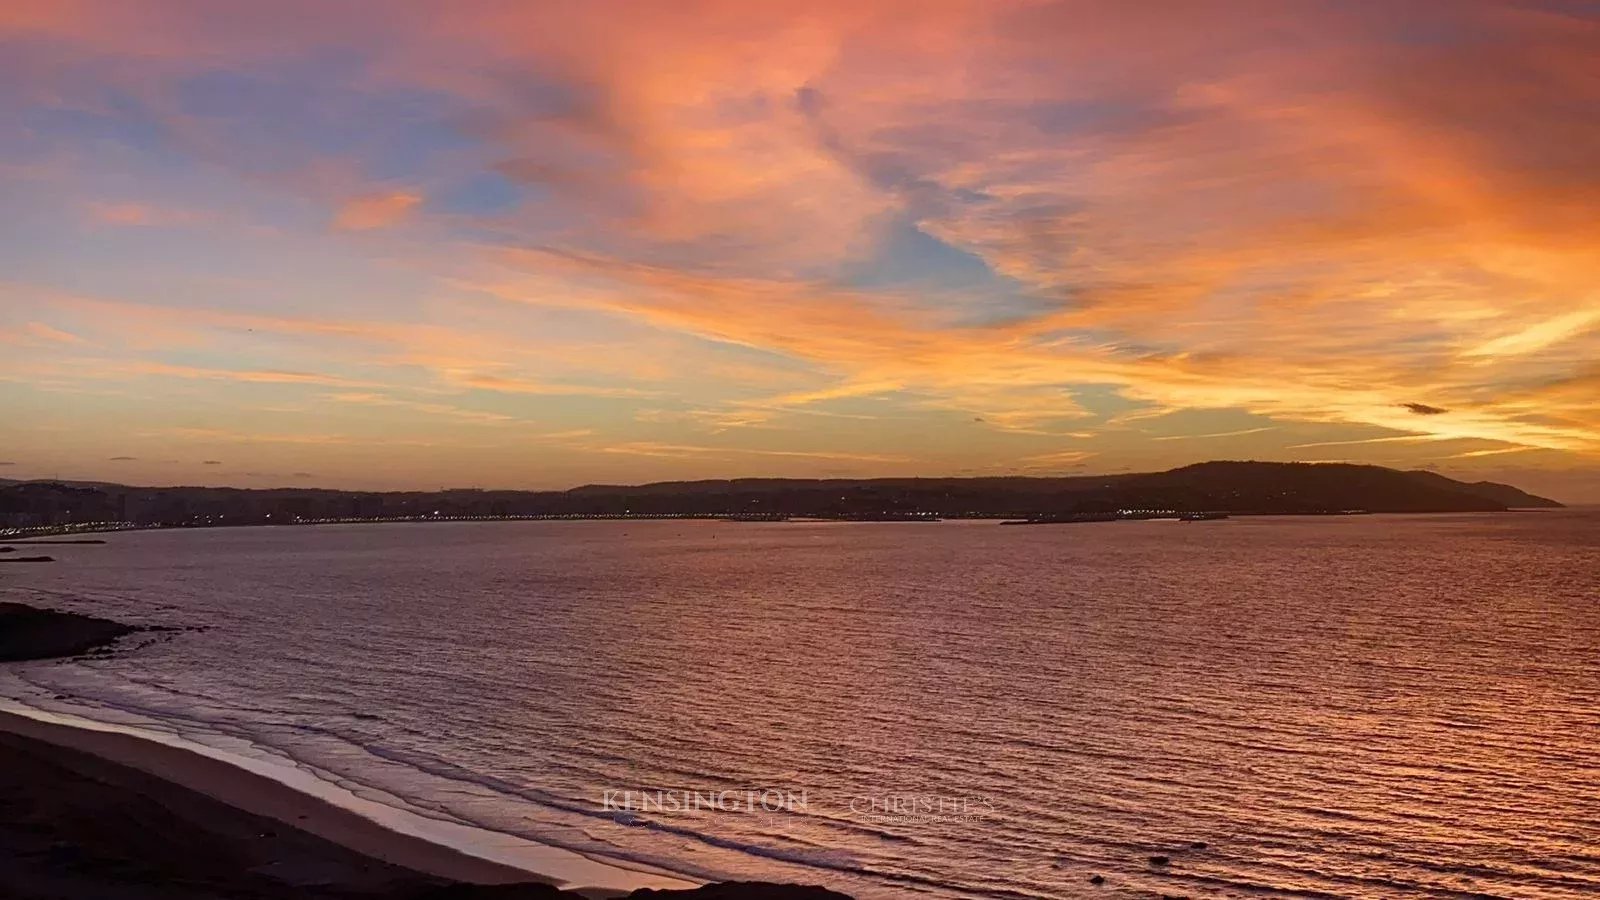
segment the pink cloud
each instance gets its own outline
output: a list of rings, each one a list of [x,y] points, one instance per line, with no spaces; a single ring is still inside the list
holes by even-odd
[[[96,222],[109,225],[128,226],[164,226],[191,225],[206,222],[210,217],[204,212],[130,202],[94,202],[89,204],[89,215]]]
[[[347,230],[369,230],[389,227],[400,223],[411,215],[422,199],[418,194],[404,192],[392,192],[355,197],[346,201],[338,210],[334,220],[335,227]]]

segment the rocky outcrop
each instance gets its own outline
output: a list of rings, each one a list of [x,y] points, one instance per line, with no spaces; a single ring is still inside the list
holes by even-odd
[[[0,603],[0,662],[77,656],[108,647],[120,638],[139,630],[133,626],[81,614],[41,609],[17,603]]]

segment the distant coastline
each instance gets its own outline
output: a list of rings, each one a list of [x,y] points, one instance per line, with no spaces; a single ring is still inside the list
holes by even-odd
[[[1360,512],[1387,513],[1487,512],[1521,508],[1560,508],[1562,504],[1501,483],[1457,481],[1431,472],[1348,464],[1213,461],[1155,473],[1043,478],[1027,477],[832,479],[744,479],[658,483],[632,486],[588,485],[565,491],[451,490],[432,492],[376,492],[289,488],[146,487],[94,482],[18,481],[0,483],[0,535],[21,536],[143,528],[469,520],[555,520],[697,518],[763,522],[797,518],[849,521],[923,521],[946,518],[1029,520],[1150,517],[1120,514],[1156,510],[1181,514],[1320,515]]]

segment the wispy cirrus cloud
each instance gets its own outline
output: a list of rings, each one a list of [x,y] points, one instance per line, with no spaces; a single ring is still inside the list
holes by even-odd
[[[1021,467],[1030,470],[1052,470],[1082,468],[1084,463],[1097,455],[1093,451],[1065,450],[1023,457],[1020,461]]]
[[[189,379],[208,379],[263,384],[279,384],[354,387],[371,386],[371,383],[322,373],[263,369],[240,369],[193,366],[154,362],[135,362],[120,367],[119,371],[128,375],[162,376]]]
[[[24,336],[31,338],[57,344],[72,345],[80,345],[86,343],[85,339],[78,335],[40,322],[28,322],[24,328]]]
[[[1186,434],[1158,436],[1152,439],[1158,441],[1168,441],[1198,439],[1205,439],[1233,437],[1256,434],[1277,430],[1275,425],[1262,427],[1198,434]]]
[[[441,403],[419,401],[373,392],[343,392],[322,395],[323,399],[338,403],[396,408],[432,416],[441,416],[467,422],[492,425],[501,425],[517,421],[516,417],[505,414],[464,408]]]
[[[849,462],[884,463],[902,463],[910,461],[909,457],[898,455],[838,452],[823,450],[797,450],[723,446],[687,445],[648,441],[633,441],[595,447],[600,453],[653,457],[715,457],[734,458],[744,456],[786,458]]]
[[[551,396],[579,396],[635,398],[652,396],[650,391],[634,388],[552,383],[541,380],[490,372],[446,370],[443,374],[448,382],[469,388],[518,394],[529,394]]]
[[[1539,351],[1561,342],[1575,338],[1592,329],[1600,328],[1600,307],[1576,310],[1566,314],[1532,324],[1512,333],[1493,338],[1464,352],[1466,357],[1500,357],[1522,355]],[[1600,306],[1600,293],[1586,298],[1585,303],[1590,306]]]

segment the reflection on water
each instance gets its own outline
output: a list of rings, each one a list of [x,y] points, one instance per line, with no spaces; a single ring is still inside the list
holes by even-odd
[[[136,621],[209,626],[105,663],[28,666],[24,676],[48,696],[61,692],[164,721],[187,734],[239,736],[383,803],[707,877],[768,877],[828,883],[863,897],[1236,895],[1580,897],[1600,894],[1600,822],[1592,796],[1600,769],[1600,513],[1569,511],[1531,514],[1146,522],[1005,529],[989,523],[893,524],[658,522],[457,524],[224,530],[117,535],[106,547],[62,548],[61,563],[10,577],[0,592]]]

